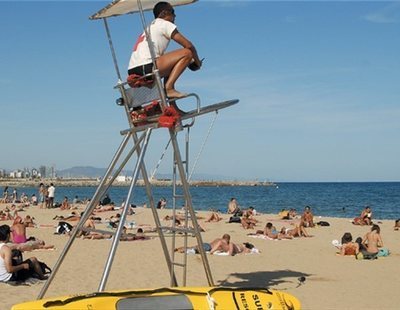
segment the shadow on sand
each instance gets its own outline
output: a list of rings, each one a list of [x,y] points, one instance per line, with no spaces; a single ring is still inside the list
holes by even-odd
[[[279,286],[278,290],[283,290],[295,288],[301,285],[310,275],[305,273],[300,272],[291,270],[278,270],[276,271],[255,272],[247,273],[233,273],[227,278],[225,280],[219,281],[218,285],[224,286],[237,287],[264,287],[273,288]]]

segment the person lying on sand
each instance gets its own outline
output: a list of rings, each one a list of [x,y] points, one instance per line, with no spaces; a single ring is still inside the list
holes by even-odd
[[[215,239],[209,243],[203,243],[203,248],[205,252],[210,252],[213,247],[221,240],[221,238],[217,238]],[[192,251],[197,254],[199,253],[198,247],[197,245],[195,246],[187,247],[187,252],[189,253]],[[180,253],[184,253],[185,251],[185,247],[177,247],[179,248],[175,248],[174,251]]]
[[[151,238],[146,236],[145,236],[144,232],[142,228],[138,228],[136,233],[135,234],[126,232],[126,228],[123,228],[123,232],[121,236],[120,237],[120,241],[128,241],[147,240]],[[110,233],[104,233],[92,231],[90,233],[84,236],[83,235],[83,239],[99,240],[102,239],[111,239],[114,235]]]
[[[56,215],[53,219],[54,220],[72,221],[76,221],[80,220],[81,216],[82,216],[83,212],[80,213],[80,216],[77,212],[73,211],[68,215],[66,216],[65,217],[61,215],[61,216]]]
[[[256,234],[262,234],[266,236],[271,239],[275,239],[279,240],[284,239],[291,239],[294,237],[287,235],[283,234],[280,232],[276,230],[275,226],[270,222],[268,222],[265,227],[263,231],[261,230],[256,231]]]
[[[24,243],[19,244],[11,243],[6,244],[12,249],[16,249],[21,251],[22,252],[37,250],[43,249],[44,250],[51,250],[55,248],[54,245],[46,245],[44,241],[43,240],[35,239],[36,240],[31,240]]]
[[[221,218],[217,212],[211,212],[211,213],[205,221],[206,222],[218,222],[222,220],[222,216]]]
[[[400,219],[396,219],[398,220],[395,220],[394,230],[399,230],[400,228]]]
[[[304,226],[297,226],[297,224],[294,228],[290,228],[282,227],[281,231],[280,232],[282,235],[287,236],[292,238],[297,237],[311,237],[307,232]]]

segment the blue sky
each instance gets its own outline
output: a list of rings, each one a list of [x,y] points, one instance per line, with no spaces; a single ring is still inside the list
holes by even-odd
[[[200,1],[176,9],[178,29],[195,44],[201,57],[206,57],[202,70],[195,72],[187,71],[177,83],[178,91],[199,93],[204,105],[235,98],[241,99],[239,104],[220,112],[196,167],[196,172],[250,179],[281,181],[400,181],[400,147],[398,142],[400,130],[400,2],[252,1]],[[58,170],[82,165],[107,167],[122,138],[118,132],[128,127],[123,109],[113,104],[120,95],[113,88],[117,80],[102,21],[91,21],[87,18],[108,3],[100,1],[0,1],[1,48],[0,53],[0,94],[2,147],[0,153],[0,168],[10,169],[54,164]],[[141,29],[137,14],[110,19],[109,23],[121,71],[125,73],[131,49]],[[213,115],[199,117],[191,133],[191,160],[193,164],[209,129]],[[148,170],[154,168],[168,139],[166,131],[158,130],[153,135],[146,159]],[[172,159],[168,152],[159,170],[162,174],[170,172]],[[182,103],[190,107],[192,102]]]

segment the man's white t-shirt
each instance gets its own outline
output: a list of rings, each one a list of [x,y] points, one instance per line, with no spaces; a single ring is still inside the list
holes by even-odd
[[[50,198],[54,198],[55,194],[55,188],[54,186],[50,186],[48,189],[48,197]]]
[[[165,51],[171,39],[172,32],[178,27],[171,22],[165,20],[160,18],[156,18],[150,25],[148,29],[150,29],[150,36],[152,40],[155,52],[156,58],[162,55]],[[138,39],[134,47],[129,63],[128,70],[138,66],[147,64],[152,62],[150,51],[148,45],[148,41],[144,32]]]

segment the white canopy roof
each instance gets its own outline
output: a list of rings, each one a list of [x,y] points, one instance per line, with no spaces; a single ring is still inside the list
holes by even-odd
[[[140,12],[139,8],[138,1],[140,1],[143,11],[152,10],[155,4],[162,0],[115,0],[96,13],[89,17],[91,19],[100,19],[109,17],[113,16],[117,16],[131,13]],[[173,6],[176,6],[188,4],[198,1],[196,0],[165,0]]]

